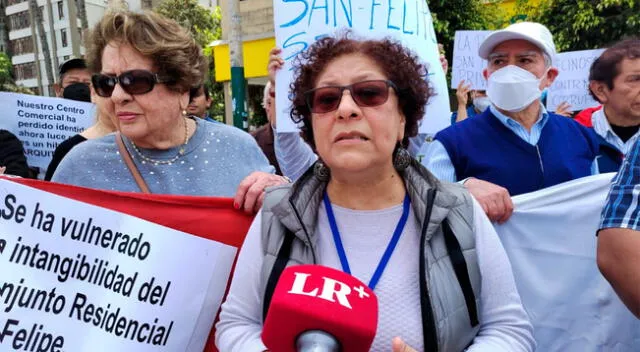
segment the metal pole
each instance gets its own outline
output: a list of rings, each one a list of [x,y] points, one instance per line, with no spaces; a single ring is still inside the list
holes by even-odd
[[[242,41],[241,17],[238,0],[228,0],[229,16],[231,23],[231,27],[229,39],[230,60],[231,72],[232,106],[233,112],[233,120],[234,126],[243,129],[247,130],[247,114],[245,106],[246,102],[245,92],[246,92],[245,84],[243,58]]]
[[[78,16],[76,4],[76,0],[67,0],[69,17],[69,24],[68,41],[70,42],[72,50],[72,56],[78,58],[80,57],[80,48],[81,44],[80,41],[80,37],[77,24],[78,20]]]
[[[51,0],[47,0],[46,3],[48,11],[49,32],[51,37],[52,47],[52,54],[51,56],[53,60],[53,67],[55,68],[54,73],[54,78],[56,82],[61,83],[58,70],[59,66],[59,62],[57,54],[57,38],[54,26],[54,20],[53,9],[52,5]]]

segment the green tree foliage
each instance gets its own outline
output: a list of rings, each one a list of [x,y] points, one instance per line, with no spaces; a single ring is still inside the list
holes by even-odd
[[[443,44],[445,48],[447,58],[451,62],[455,32],[458,30],[483,30],[500,28],[505,21],[504,14],[499,8],[496,1],[468,0],[427,0],[428,5],[434,21],[434,28],[439,42]]]
[[[434,27],[438,42],[444,45],[445,55],[450,65],[452,64],[454,39],[456,30],[482,30],[502,28],[505,22],[507,22],[505,13],[498,6],[499,0],[425,0],[427,3],[431,12],[434,23]],[[456,100],[455,95],[455,90],[450,89],[449,92],[452,109],[454,109]],[[451,69],[447,74],[447,81],[450,81]]]
[[[558,51],[569,51],[601,48],[629,36],[637,36],[640,32],[640,1],[636,0],[544,0],[538,8],[528,7],[525,0],[519,0],[517,5],[524,13],[528,13],[531,20],[545,24],[553,34]]]
[[[253,126],[260,127],[268,122],[266,112],[262,105],[264,97],[264,87],[256,85],[248,85],[247,103],[249,107],[250,117],[248,123]]]
[[[11,60],[6,53],[0,51],[0,91],[19,93],[28,94],[33,94],[32,91],[25,87],[16,85],[12,73],[12,65]]]
[[[174,20],[190,31],[197,44],[203,48],[204,55],[209,58],[210,63],[208,75],[205,79],[205,84],[209,89],[212,100],[212,104],[209,112],[212,117],[220,121],[224,120],[224,103],[223,84],[214,81],[214,69],[212,49],[209,45],[214,41],[221,38],[221,10],[217,6],[213,12],[199,5],[197,0],[164,0],[154,11],[162,15]]]
[[[5,84],[13,81],[12,74],[12,64],[10,58],[4,52],[0,52],[0,85],[4,85]]]
[[[203,53],[210,59],[209,66],[209,74],[205,81],[205,84],[209,91],[212,102],[209,111],[210,116],[220,122],[224,122],[225,113],[224,94],[224,86],[222,82],[216,82],[214,78],[215,76],[215,63],[213,57],[213,47],[209,46],[203,49]],[[219,31],[217,35],[221,35]]]
[[[197,0],[164,0],[154,11],[162,15],[174,20],[190,31],[197,43],[204,48],[208,46],[211,42],[220,38],[221,32],[220,22],[221,18],[219,6],[215,11],[211,11],[199,5]]]

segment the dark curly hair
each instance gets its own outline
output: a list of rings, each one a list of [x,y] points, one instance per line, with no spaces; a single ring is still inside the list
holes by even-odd
[[[315,149],[311,118],[311,112],[307,106],[304,93],[314,88],[319,75],[323,72],[330,62],[341,56],[351,54],[362,54],[373,60],[382,70],[389,80],[395,83],[398,88],[396,93],[400,107],[406,118],[404,139],[401,144],[407,148],[409,137],[415,136],[418,131],[418,124],[425,112],[425,106],[433,92],[426,79],[427,71],[426,67],[420,63],[418,56],[405,47],[399,42],[390,38],[378,40],[362,40],[354,39],[349,32],[335,37],[326,37],[318,40],[305,51],[298,54],[293,63],[295,80],[290,86],[293,106],[290,113],[292,120],[296,123],[303,122],[302,131],[307,142]]]

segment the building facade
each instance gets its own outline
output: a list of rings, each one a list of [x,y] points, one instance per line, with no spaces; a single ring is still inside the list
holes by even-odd
[[[54,96],[53,84],[59,81],[58,66],[71,57],[84,57],[83,32],[75,0],[36,0],[38,10],[43,20],[41,28],[35,19],[39,17],[32,12],[28,0],[6,0],[4,9],[6,25],[9,33],[3,33],[4,26],[0,26],[0,46],[5,46],[2,51],[11,53],[16,83],[31,89],[37,94],[48,96]],[[89,28],[96,24],[104,14],[108,7],[125,7],[133,11],[140,11],[150,9],[158,5],[162,0],[84,0]],[[39,29],[43,28],[47,42],[53,77],[53,82],[47,78],[46,64]],[[216,6],[217,0],[199,0],[203,5]],[[6,40],[2,41],[3,35]]]
[[[8,50],[8,45],[9,41],[8,38],[8,34],[6,30],[6,19],[5,2],[4,0],[0,0],[0,52],[2,52],[6,53]]]
[[[275,39],[273,13],[273,0],[240,0],[239,7],[241,18],[243,49],[243,60],[245,77],[249,85],[264,86],[267,82],[267,74],[266,67],[268,63],[268,51],[275,46]],[[215,80],[224,83],[225,109],[225,122],[232,125],[232,108],[230,78],[230,70],[229,37],[231,29],[229,10],[229,2],[238,0],[226,0],[218,2],[222,13],[222,40],[213,43],[215,68]]]
[[[62,0],[36,0],[38,14],[33,12],[28,0],[6,0],[5,18],[8,30],[8,50],[12,55],[12,61],[16,83],[31,89],[37,94],[48,96],[54,95],[53,84],[58,81],[58,70],[59,64],[72,57],[81,57],[84,53],[84,48],[82,44],[83,34],[77,14],[76,1]],[[99,20],[108,5],[102,0],[85,0],[87,19],[90,26]],[[45,55],[39,29],[43,29],[47,43],[50,60],[53,81],[47,78]],[[42,18],[42,25],[36,22],[38,17]]]

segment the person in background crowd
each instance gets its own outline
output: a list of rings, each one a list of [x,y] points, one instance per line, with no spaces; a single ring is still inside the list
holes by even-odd
[[[60,65],[59,70],[60,83],[54,85],[54,89],[57,97],[61,97],[67,99],[86,102],[91,102],[91,96],[89,88],[91,82],[91,76],[87,67],[85,60],[78,58],[72,58]]]
[[[568,117],[572,117],[573,113],[571,106],[567,101],[561,103],[557,106],[555,111],[553,111],[554,114],[563,116]],[[546,102],[542,104],[546,106]]]
[[[448,66],[448,60],[446,59],[445,52],[443,44],[438,43],[437,47],[438,45],[439,58],[441,66],[445,75],[446,76],[449,67]]]
[[[251,133],[266,156],[270,163],[270,164],[274,166],[278,175],[283,175],[277,160],[274,148],[274,133],[273,129],[275,126],[275,91],[270,82],[266,83],[263,94],[262,106],[265,110],[267,116],[268,122]]]
[[[589,89],[591,94],[603,107],[593,112],[589,123],[598,136],[600,147],[600,152],[597,160],[599,173],[617,172],[623,159],[640,135],[640,39],[629,39],[617,43],[604,51],[592,64],[589,76]]]
[[[637,139],[629,150],[618,173],[614,179],[603,210],[601,222],[597,236],[597,264],[602,274],[610,283],[622,301],[633,314],[640,319],[640,223],[638,214],[640,210],[640,139]],[[635,74],[640,76],[640,71]],[[635,85],[640,80],[636,79]],[[639,99],[636,94],[635,99]]]
[[[94,28],[88,40],[87,59],[92,73],[92,85],[97,95],[98,105],[102,105],[108,116],[114,116],[119,133],[88,141],[74,147],[62,161],[53,176],[52,181],[100,189],[167,194],[235,197],[235,207],[251,213],[259,209],[266,186],[287,183],[281,176],[273,175],[273,168],[250,135],[234,127],[204,122],[199,118],[186,115],[190,88],[203,84],[207,63],[201,49],[187,31],[174,21],[152,12],[137,13],[124,11],[114,11],[106,14]]]
[[[310,167],[314,164],[318,157],[306,142],[305,144],[299,133],[278,133],[276,129],[275,120],[275,116],[272,125],[274,132],[274,147],[277,159],[284,176],[294,180],[298,178]],[[280,48],[273,48],[269,54],[270,56],[268,65],[269,81],[275,90],[275,77],[276,73],[284,64],[284,60],[279,56],[282,51]],[[427,135],[418,133],[417,135],[410,138],[408,150],[413,157],[419,155],[421,148],[425,142]],[[446,73],[448,69],[448,62],[444,56],[442,44],[439,44],[440,56],[440,61],[443,71]]]
[[[458,106],[457,111],[453,112],[451,118],[451,125],[464,120],[469,117],[473,117],[485,111],[489,107],[490,103],[489,99],[486,95],[486,90],[472,90],[471,85],[462,80],[457,87],[456,94]],[[471,96],[472,105],[468,105],[469,96]]]
[[[190,92],[190,99],[187,111],[190,114],[202,118],[207,121],[212,122],[218,122],[209,116],[209,109],[212,103],[212,100],[208,88],[204,84],[194,88],[192,88]]]
[[[568,117],[572,117],[573,113],[571,106],[568,102],[564,101],[563,101],[556,107],[555,111],[553,111],[554,114],[563,116]],[[548,94],[549,90],[550,89],[546,88],[542,90],[542,91],[540,100],[543,106],[547,107],[548,106],[547,101]]]
[[[58,166],[62,160],[69,152],[75,146],[90,139],[95,139],[100,138],[108,134],[117,131],[114,122],[115,117],[109,116],[102,101],[98,99],[93,88],[90,88],[91,96],[91,101],[96,104],[96,116],[95,123],[84,131],[69,138],[58,145],[55,150],[52,159],[49,164],[44,179],[50,182]]]
[[[314,145],[320,158],[315,165],[292,185],[269,190],[263,209],[257,214],[241,249],[228,296],[222,307],[216,335],[216,345],[222,351],[258,352],[266,349],[260,338],[264,308],[268,308],[266,281],[276,268],[274,259],[282,246],[289,248],[289,265],[318,264],[343,270],[368,283],[378,297],[379,317],[377,330],[371,351],[415,352],[436,348],[441,351],[498,352],[533,351],[535,345],[532,328],[517,291],[508,258],[490,222],[468,192],[458,185],[440,182],[405,151],[411,137],[416,135],[430,94],[428,83],[421,78],[427,72],[415,55],[391,39],[359,41],[346,36],[341,38],[326,37],[315,42],[294,61],[295,80],[292,86],[293,106],[291,117],[297,123],[302,123],[307,142]],[[444,243],[446,238],[465,244],[464,255],[460,249],[448,251]],[[387,264],[377,265],[386,247],[392,248]],[[458,280],[454,266],[464,271],[470,281]],[[464,258],[457,264],[449,264],[454,251]],[[445,222],[456,232],[447,231]]]
[[[574,116],[574,120],[583,125],[586,127],[593,127],[592,117],[595,112],[603,108],[600,104],[598,106],[587,108],[579,112]]]
[[[0,174],[20,176],[26,178],[32,176],[29,169],[25,155],[22,143],[14,134],[7,130],[0,129]]]
[[[84,102],[95,102],[94,95],[90,85],[90,75],[85,60],[78,58],[74,58],[68,60],[61,65],[59,69],[60,83],[55,85],[56,96],[72,100]],[[96,123],[84,131],[69,138],[58,145],[55,150],[44,177],[45,181],[50,181],[57,167],[64,156],[76,145],[89,139],[102,137],[108,133],[115,131],[115,127],[108,117],[99,113],[100,107],[97,108]]]
[[[538,23],[520,22],[490,34],[479,47],[479,56],[489,61],[483,73],[488,82],[487,94],[492,104],[484,113],[451,126],[439,132],[426,151],[423,164],[442,181],[464,181],[464,185],[479,202],[492,221],[504,222],[509,218],[514,208],[510,196],[530,192],[592,174],[594,170],[594,160],[598,150],[597,142],[592,132],[570,119],[547,112],[540,100],[542,90],[552,84],[558,74],[558,69],[552,66],[556,51],[552,36],[547,28]]]

